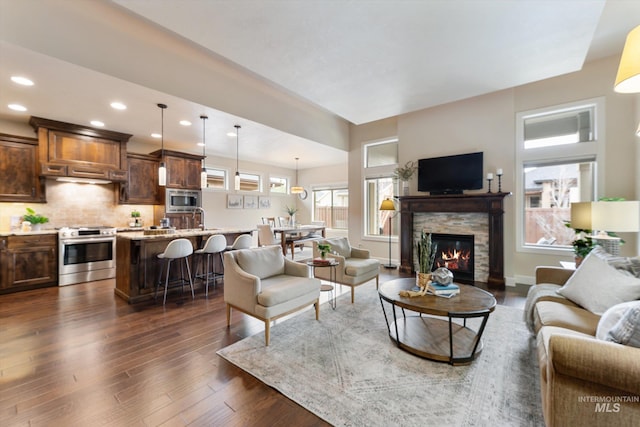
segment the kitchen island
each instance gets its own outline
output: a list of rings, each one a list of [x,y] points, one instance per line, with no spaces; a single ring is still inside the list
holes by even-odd
[[[191,241],[195,249],[201,248],[208,237],[215,234],[220,234],[224,235],[229,246],[240,234],[251,234],[255,229],[190,229],[186,230],[177,230],[169,234],[145,234],[156,231],[147,231],[121,232],[117,233],[116,246],[116,281],[115,294],[124,299],[129,303],[135,303],[153,298],[156,285],[159,279],[160,263],[157,255],[163,252],[170,241],[180,238],[185,238]],[[171,278],[179,278],[180,269],[176,268],[171,271]],[[193,272],[193,256],[189,262]],[[198,282],[193,284],[198,287]]]

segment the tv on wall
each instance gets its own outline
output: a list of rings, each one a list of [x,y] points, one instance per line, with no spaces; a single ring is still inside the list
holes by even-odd
[[[462,194],[464,190],[474,190],[483,188],[483,152],[471,153],[440,157],[420,159],[418,163],[418,191],[433,194]]]

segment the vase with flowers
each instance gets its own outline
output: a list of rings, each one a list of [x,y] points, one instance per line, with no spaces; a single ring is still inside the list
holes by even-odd
[[[285,209],[289,216],[289,223],[291,227],[295,226],[295,215],[298,210],[298,209],[294,207],[290,207],[287,205],[285,205]]]
[[[403,165],[405,166],[400,166],[395,169],[393,173],[394,179],[399,180],[403,183],[403,195],[408,195],[409,191],[409,184],[408,184],[410,180],[417,170],[418,166],[415,161],[409,161]]]

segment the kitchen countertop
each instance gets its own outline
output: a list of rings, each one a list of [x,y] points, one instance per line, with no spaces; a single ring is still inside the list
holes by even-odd
[[[149,235],[145,235],[143,230],[139,231],[123,232],[117,232],[117,238],[121,239],[136,240],[166,239],[169,238],[173,239],[183,237],[201,236],[205,235],[220,234],[241,234],[250,233],[257,230],[254,228],[214,228],[205,230],[197,229],[191,229],[175,230],[175,233]]]
[[[46,229],[44,230],[24,232],[23,232],[19,230],[11,231],[0,231],[0,237],[15,236],[22,236],[39,235],[58,234],[58,230],[54,229]]]

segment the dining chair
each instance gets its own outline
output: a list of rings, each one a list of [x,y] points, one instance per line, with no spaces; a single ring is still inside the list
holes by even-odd
[[[280,245],[280,242],[276,239],[271,225],[267,224],[257,224],[258,232],[258,246],[271,246]]]

